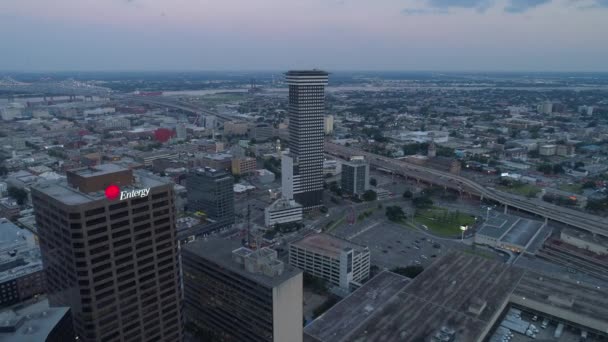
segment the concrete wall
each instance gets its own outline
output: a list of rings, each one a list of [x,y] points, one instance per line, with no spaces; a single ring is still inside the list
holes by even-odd
[[[286,281],[273,289],[273,341],[276,342],[303,342],[303,272]]]

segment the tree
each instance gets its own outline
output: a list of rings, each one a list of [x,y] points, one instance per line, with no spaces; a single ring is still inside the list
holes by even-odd
[[[407,191],[404,191],[403,196],[404,199],[411,199],[413,197],[413,193],[409,190],[405,190]]]
[[[401,207],[397,206],[387,206],[385,212],[386,215],[389,220],[394,222],[398,222],[406,218],[406,216]]]
[[[497,140],[497,143],[500,144],[504,145],[506,142],[506,138],[501,136],[501,138],[500,136]]]
[[[26,190],[14,187],[12,187],[12,186],[8,188],[8,192],[9,196],[15,199],[19,205],[23,205],[28,195]]]
[[[8,169],[4,166],[0,166],[0,176],[4,176],[8,174]]]
[[[552,168],[553,173],[556,174],[564,173],[564,171],[563,167],[559,164],[554,164]]]
[[[543,173],[546,174],[551,174],[553,170],[553,169],[552,165],[545,163],[542,164],[537,167],[537,169],[538,171]]]
[[[391,273],[392,272],[405,276],[405,277],[414,278],[418,275],[423,272],[424,268],[421,266],[417,265],[413,265],[411,266],[403,267],[399,267],[391,269]]]
[[[371,186],[377,186],[377,181],[376,179],[372,177],[373,178],[370,178],[369,182]]]
[[[434,203],[433,202],[428,196],[421,196],[413,199],[412,202],[415,208],[418,209],[426,209],[432,207]]]
[[[366,190],[362,197],[363,199],[363,200],[368,202],[373,201],[377,199],[377,195],[375,191],[371,190]]]
[[[582,188],[587,189],[595,189],[596,187],[596,183],[592,181],[586,181],[582,186]]]

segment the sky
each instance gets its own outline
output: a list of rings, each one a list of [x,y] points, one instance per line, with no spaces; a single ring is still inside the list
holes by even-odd
[[[470,71],[608,71],[608,0],[0,0],[0,71],[137,71],[242,70],[280,70],[317,67],[329,70]]]

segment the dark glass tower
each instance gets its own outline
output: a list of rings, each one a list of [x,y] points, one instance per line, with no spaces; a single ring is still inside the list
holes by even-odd
[[[186,185],[188,196],[188,207],[189,211],[200,211],[204,212],[207,218],[219,224],[232,225],[235,221],[234,194],[233,188],[234,179],[231,175],[223,171],[209,168],[204,168],[191,171],[186,181]]]
[[[323,179],[324,137],[325,87],[328,82],[328,73],[320,70],[307,70],[305,71],[290,71],[286,73],[286,81],[289,86],[289,142],[290,154],[293,159],[293,198],[306,209],[313,208],[322,205]]]

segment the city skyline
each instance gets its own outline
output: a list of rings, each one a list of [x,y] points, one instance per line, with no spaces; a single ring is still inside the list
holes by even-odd
[[[470,0],[464,1],[386,1],[374,5],[364,1],[312,1],[296,4],[290,1],[269,0],[250,2],[211,3],[182,0],[177,2],[136,0],[100,2],[57,1],[49,9],[40,1],[30,0],[0,5],[0,30],[5,52],[0,58],[0,69],[10,71],[48,71],[71,70],[119,71],[134,70],[148,71],[171,70],[253,70],[319,68],[327,70],[413,70],[478,71],[606,71],[605,60],[608,54],[603,35],[608,29],[606,0],[560,1],[535,0],[483,1]]]

